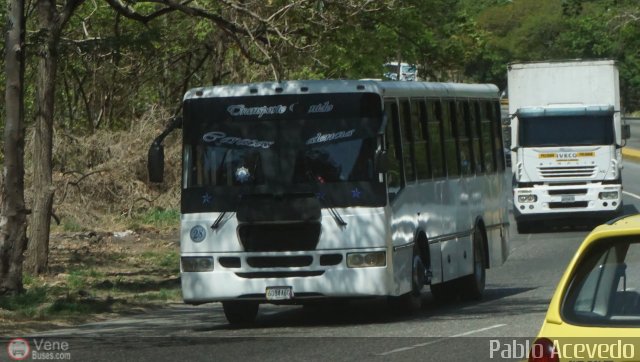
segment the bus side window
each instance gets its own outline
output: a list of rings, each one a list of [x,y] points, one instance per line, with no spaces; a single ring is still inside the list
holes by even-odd
[[[484,157],[484,147],[482,137],[482,122],[479,105],[478,101],[471,101],[470,104],[470,109],[471,121],[474,158],[476,162],[476,168],[477,172],[482,173],[486,172],[486,161]]]
[[[473,167],[471,171],[472,175],[474,173],[478,174],[483,172],[483,166],[481,161],[480,152],[480,144],[477,129],[477,121],[476,114],[472,107],[475,106],[475,102],[469,101],[465,101],[463,106],[464,108],[465,120],[465,124],[467,128],[467,134],[469,138],[471,150]]]
[[[497,163],[496,161],[497,168],[500,172],[506,169],[505,164],[504,147],[502,135],[503,135],[501,117],[501,110],[500,103],[495,100],[491,102],[492,108],[492,121],[494,132],[494,144]]]
[[[399,124],[401,129],[402,153],[404,161],[403,162],[406,180],[406,183],[415,183],[416,179],[415,160],[413,149],[413,138],[411,126],[411,114],[410,105],[408,100],[402,99],[400,102],[400,113],[399,111],[400,120]]]
[[[427,125],[425,115],[425,101],[413,99],[411,105],[411,123],[413,139],[415,162],[417,178],[419,180],[427,180],[431,179],[431,163],[429,158]]]
[[[444,140],[447,175],[450,177],[456,177],[460,176],[460,170],[458,150],[456,139],[456,134],[454,130],[455,114],[455,102],[451,101],[443,101],[443,106],[441,107],[442,113],[443,126]]]
[[[455,116],[452,115],[452,120],[455,120],[454,128],[454,132],[457,141],[460,158],[461,171],[463,175],[470,175],[474,173],[473,159],[471,153],[471,143],[468,126],[468,113],[465,109],[465,101],[457,100],[459,101],[455,101]]]
[[[483,154],[484,163],[486,168],[486,173],[492,173],[496,171],[495,166],[495,151],[493,145],[493,139],[492,122],[490,117],[487,112],[490,105],[490,103],[486,101],[481,101],[479,109],[480,116],[481,130],[481,139]]]
[[[433,178],[441,178],[446,176],[446,165],[444,157],[443,146],[442,123],[442,113],[440,100],[427,100],[427,124],[429,149],[431,158],[432,170],[432,174]]]
[[[390,192],[397,192],[404,184],[404,175],[402,163],[402,159],[401,144],[399,136],[399,120],[398,107],[395,100],[385,102],[385,111],[387,118],[387,125],[385,135],[386,148],[389,156],[388,158],[389,164],[387,175],[388,186]]]

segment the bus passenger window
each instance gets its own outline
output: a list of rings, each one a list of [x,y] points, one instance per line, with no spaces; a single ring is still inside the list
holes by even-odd
[[[481,101],[480,106],[481,140],[483,153],[483,158],[487,174],[488,173],[492,173],[496,171],[495,164],[495,159],[493,143],[492,126],[492,121],[487,111],[490,104],[486,101]]]
[[[387,124],[385,137],[386,147],[389,157],[389,165],[387,174],[388,186],[390,192],[396,192],[404,185],[404,176],[402,164],[402,155],[399,131],[399,122],[398,107],[394,100],[393,102],[385,102],[385,111],[387,118]]]
[[[440,106],[443,122],[445,154],[447,171],[447,175],[450,177],[456,177],[460,176],[460,167],[459,162],[458,149],[454,131],[455,113],[455,102],[445,101],[444,100],[442,108]]]
[[[402,151],[404,162],[403,161],[406,180],[407,183],[414,183],[416,180],[416,174],[413,149],[413,138],[411,126],[411,116],[409,104],[408,100],[400,100],[400,122],[402,146]]]
[[[419,101],[413,100],[411,104],[411,124],[414,148],[415,163],[417,179],[420,180],[427,180],[431,179],[431,169],[428,146],[427,139],[428,141],[427,125],[425,117],[425,112],[424,101]]]
[[[442,136],[442,127],[441,125],[442,121],[440,107],[440,102],[436,100],[427,100],[427,123],[428,145],[432,167],[432,174],[433,178],[441,178],[446,176],[446,172],[443,149]]]

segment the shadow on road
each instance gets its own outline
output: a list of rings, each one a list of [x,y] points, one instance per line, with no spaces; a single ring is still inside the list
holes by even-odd
[[[520,300],[496,303],[487,303],[527,292],[536,288],[499,288],[486,290],[483,300],[476,302],[465,302],[457,301],[446,304],[437,303],[428,292],[423,295],[422,309],[414,313],[404,313],[391,309],[390,305],[385,298],[358,300],[340,303],[320,304],[311,306],[283,307],[281,311],[276,307],[261,310],[254,325],[240,327],[232,326],[225,323],[194,328],[194,332],[204,332],[240,329],[257,329],[279,327],[313,327],[364,324],[362,325],[395,323],[405,321],[447,320],[452,319],[458,320],[468,318],[477,319],[479,315],[512,315],[546,311],[548,299],[533,300],[526,298]]]

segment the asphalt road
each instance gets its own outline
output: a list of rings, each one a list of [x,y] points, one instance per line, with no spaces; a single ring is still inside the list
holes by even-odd
[[[488,271],[485,297],[481,302],[437,305],[427,291],[424,296],[422,309],[413,315],[398,315],[390,311],[385,300],[370,300],[353,302],[346,305],[317,308],[262,305],[255,325],[249,328],[232,328],[227,323],[219,303],[196,306],[178,304],[145,314],[106,322],[89,324],[74,328],[51,331],[27,339],[32,347],[43,340],[68,343],[68,350],[54,352],[51,357],[69,357],[73,360],[112,361],[205,361],[250,360],[273,361],[306,360],[389,360],[468,361],[495,360],[506,356],[521,359],[516,352],[535,337],[545,315],[548,303],[562,272],[578,246],[587,233],[588,229],[542,229],[533,234],[518,235],[512,222],[510,254],[506,264]],[[625,161],[623,174],[625,213],[636,213],[640,208],[640,164]],[[632,128],[633,142],[640,138],[640,123]],[[6,348],[0,348],[0,361],[7,359]],[[640,143],[629,143],[638,148]]]

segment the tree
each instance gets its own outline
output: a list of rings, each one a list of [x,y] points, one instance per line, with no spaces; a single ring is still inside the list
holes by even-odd
[[[0,295],[21,292],[23,288],[22,281],[22,270],[23,254],[27,244],[26,231],[26,219],[27,211],[25,207],[24,192],[24,150],[25,136],[24,113],[24,84],[25,52],[24,37],[25,31],[24,0],[8,0],[7,5],[7,30],[5,38],[5,71],[6,75],[5,106],[6,116],[4,134],[4,165],[0,183]]]
[[[122,17],[147,24],[164,15],[175,12],[208,21],[229,38],[245,58],[256,64],[270,66],[274,80],[280,80],[285,72],[279,54],[286,50],[304,51],[309,45],[308,40],[312,34],[307,33],[309,23],[335,29],[343,19],[324,17],[324,7],[336,8],[352,16],[378,8],[378,3],[388,0],[358,1],[319,0],[273,1],[252,0],[240,3],[226,0],[221,0],[199,4],[189,1],[161,0],[142,0],[134,2],[119,0],[107,0],[108,5]],[[58,54],[62,32],[72,15],[85,0],[68,0],[58,7],[55,0],[38,0],[36,5],[38,18],[37,37],[39,42],[37,71],[33,155],[33,211],[29,233],[30,240],[27,253],[26,268],[34,273],[42,273],[47,271],[50,224],[55,189],[52,182],[52,145],[55,110],[56,80],[58,68]]]
[[[33,155],[33,210],[29,232],[29,240],[27,257],[25,263],[25,268],[35,274],[43,273],[47,270],[48,262],[50,221],[52,214],[53,198],[55,189],[52,182],[53,121],[54,117],[54,106],[56,86],[56,77],[58,62],[57,52],[62,30],[77,7],[82,4],[85,0],[68,0],[59,11],[54,0],[37,0],[36,7],[38,22],[38,37],[40,41],[37,53],[38,61],[38,67],[36,83],[35,119],[34,128]]]

